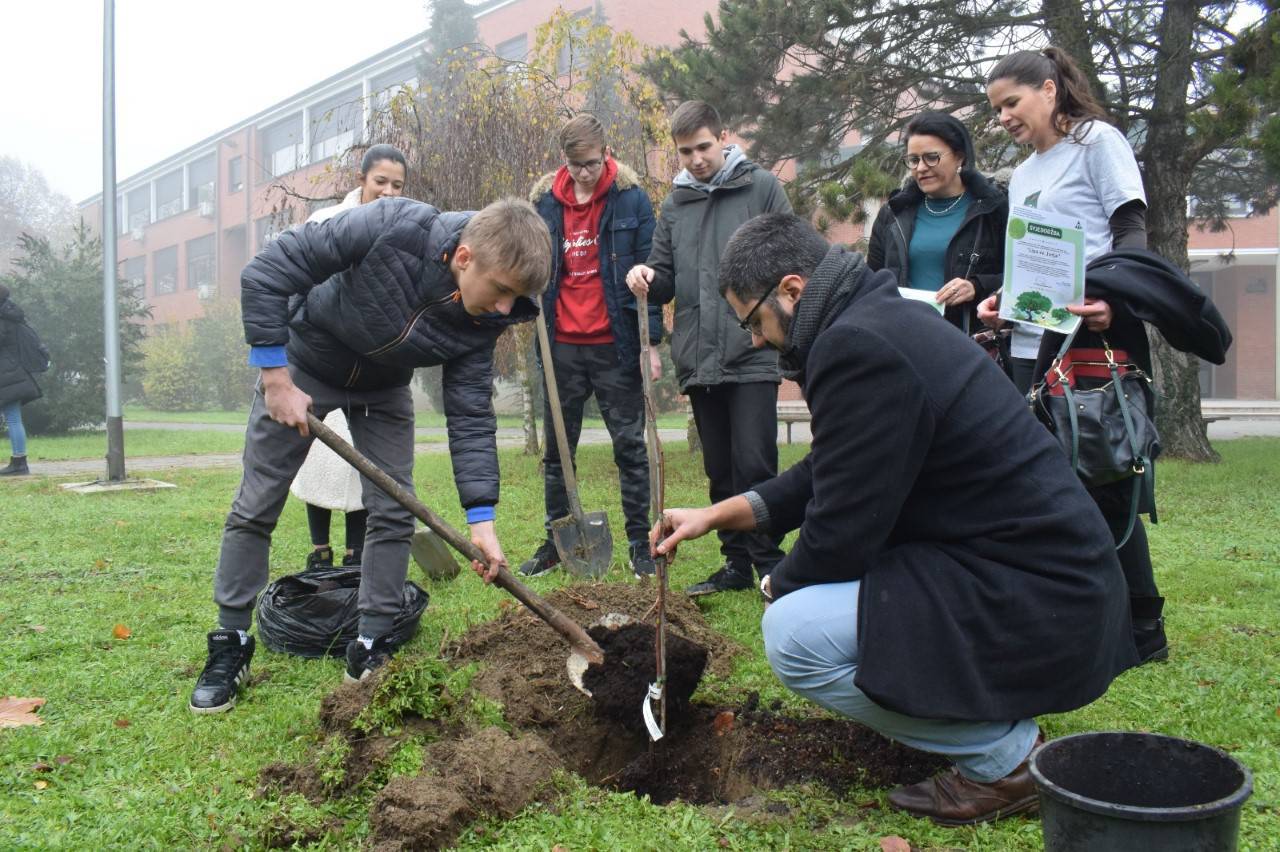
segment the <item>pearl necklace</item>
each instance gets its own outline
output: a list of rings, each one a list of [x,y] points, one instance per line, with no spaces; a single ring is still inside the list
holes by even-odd
[[[947,214],[956,207],[965,196],[965,192],[963,192],[953,200],[950,204],[940,211],[932,208],[929,203],[930,199],[926,196],[924,200],[924,206],[927,212],[936,216],[943,216]]]

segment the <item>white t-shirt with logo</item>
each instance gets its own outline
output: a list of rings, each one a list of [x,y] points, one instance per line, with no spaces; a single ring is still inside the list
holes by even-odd
[[[1084,232],[1086,262],[1111,250],[1112,240],[1109,219],[1119,207],[1132,200],[1146,201],[1141,175],[1132,149],[1125,137],[1113,126],[1102,121],[1092,121],[1082,141],[1077,142],[1069,135],[1043,153],[1034,152],[1013,171],[1008,193],[1010,206],[1026,206],[1074,217],[1080,221]],[[1016,323],[1013,331],[1011,355],[1021,358],[1036,358],[1042,330]]]

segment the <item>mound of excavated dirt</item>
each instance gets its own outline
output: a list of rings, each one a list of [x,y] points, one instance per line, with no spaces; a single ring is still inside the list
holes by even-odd
[[[643,624],[629,624],[616,629],[600,626],[594,627],[588,632],[601,646],[606,657],[603,665],[589,665],[583,677],[584,686],[590,691],[595,712],[619,723],[636,733],[645,733],[645,727],[641,708],[656,677],[656,628]],[[683,715],[706,667],[707,653],[705,649],[669,632],[665,641],[666,706],[669,715]]]
[[[553,727],[566,717],[591,716],[590,701],[571,684],[565,671],[569,648],[552,629],[523,607],[512,605],[495,621],[475,626],[451,649],[449,656],[459,663],[481,662],[484,668],[472,685],[483,694],[504,705],[505,720],[518,727]],[[588,627],[608,613],[620,613],[652,626],[656,589],[652,584],[598,583],[577,585],[551,592],[545,598],[572,620]],[[685,639],[707,651],[707,670],[721,677],[729,675],[732,657],[741,651],[740,646],[710,628],[696,606],[685,596],[672,594],[667,599],[667,635]],[[639,698],[633,705],[639,713]]]
[[[531,733],[514,737],[492,726],[455,742],[437,742],[428,751],[425,763],[433,771],[410,778],[394,778],[375,798],[369,817],[376,852],[440,848],[450,843],[468,823],[484,812],[510,818],[532,801],[550,792],[551,775],[562,763],[541,738]]]

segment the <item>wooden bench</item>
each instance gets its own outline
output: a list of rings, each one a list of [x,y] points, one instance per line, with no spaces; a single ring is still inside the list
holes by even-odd
[[[1267,420],[1280,419],[1280,402],[1267,400],[1205,400],[1202,404],[1202,417],[1207,423],[1232,419],[1258,419]],[[802,399],[793,401],[778,401],[776,408],[778,421],[786,425],[787,445],[792,444],[792,425],[796,423],[807,423],[811,421],[811,415],[806,403]]]

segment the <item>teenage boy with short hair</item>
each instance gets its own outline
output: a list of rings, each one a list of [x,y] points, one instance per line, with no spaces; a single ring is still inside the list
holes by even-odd
[[[727,135],[716,109],[701,101],[681,103],[671,118],[672,135],[682,169],[674,180],[674,188],[662,205],[648,261],[631,269],[626,282],[635,294],[648,291],[651,304],[676,303],[671,349],[681,390],[688,395],[693,410],[713,503],[741,493],[777,474],[777,390],[780,379],[775,353],[753,349],[750,335],[742,329],[718,291],[719,256],[735,229],[757,214],[792,211],[780,182],[768,171],[749,161],[739,146],[727,143]],[[748,532],[723,531],[719,534],[725,566],[686,591],[693,596],[753,587],[752,564],[763,578],[781,558],[780,537]]]
[[[662,367],[654,349],[649,364],[641,365],[636,299],[625,284],[625,275],[635,263],[648,256],[655,223],[651,203],[634,171],[612,158],[601,123],[585,112],[567,121],[559,135],[565,165],[535,183],[530,197],[551,232],[554,244],[552,275],[541,300],[551,344],[553,364],[570,452],[576,453],[585,402],[594,394],[612,440],[629,547],[629,566],[637,578],[655,573],[647,539],[650,487],[644,436],[644,408],[641,369],[649,369],[656,379]],[[550,521],[570,514],[558,443],[548,434],[544,454],[544,482],[547,536],[541,546],[519,569],[524,576],[536,576],[554,570],[561,560],[550,534]],[[661,309],[655,305],[649,308],[647,330],[651,344],[662,341]],[[547,400],[545,423],[551,424],[550,404]]]
[[[544,286],[550,264],[550,237],[530,204],[511,198],[490,205],[478,213],[450,213],[404,198],[389,198],[351,209],[327,221],[286,232],[263,249],[242,272],[242,308],[251,364],[262,369],[246,432],[242,480],[226,522],[214,585],[220,627],[208,635],[208,659],[189,703],[193,713],[215,713],[230,709],[253,656],[254,638],[248,634],[255,600],[267,581],[270,538],[295,475],[312,442],[305,418],[309,410],[322,419],[333,408],[344,407],[356,447],[398,482],[412,491],[414,420],[409,384],[415,367],[443,365],[444,401],[455,480],[474,542],[486,556],[486,566],[475,566],[490,582],[505,559],[493,526],[499,489],[495,418],[491,402],[494,342],[508,325],[533,319],[537,308],[528,297]],[[359,597],[359,637],[346,647],[347,679],[361,679],[386,662],[394,650],[388,638],[401,605],[413,515],[365,479],[362,492],[369,516]]]

